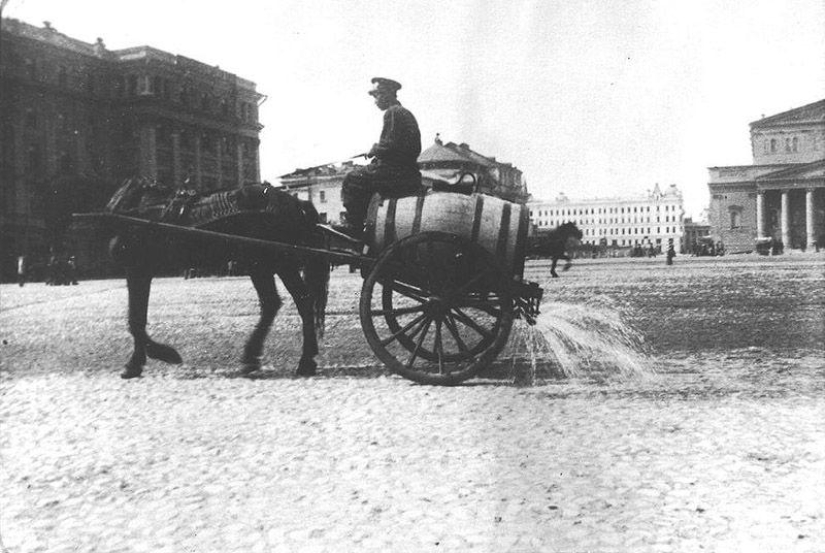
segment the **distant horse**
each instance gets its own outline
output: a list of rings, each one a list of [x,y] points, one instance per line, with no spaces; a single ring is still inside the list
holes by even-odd
[[[549,231],[539,231],[530,241],[528,245],[528,254],[544,257],[549,257],[552,259],[551,272],[552,277],[559,278],[556,269],[557,263],[559,259],[564,259],[566,263],[562,270],[566,271],[571,267],[572,263],[571,259],[567,252],[568,247],[568,243],[572,240],[580,241],[583,235],[582,231],[573,222],[567,222]]]
[[[128,326],[134,341],[134,350],[121,377],[125,379],[140,377],[147,357],[175,364],[183,362],[180,355],[170,346],[152,340],[146,330],[148,305],[152,278],[158,270],[174,265],[185,268],[201,265],[226,266],[228,260],[236,261],[247,270],[258,296],[260,307],[260,317],[243,350],[241,373],[247,374],[260,369],[263,343],[282,304],[273,276],[277,274],[293,298],[302,321],[303,349],[296,373],[301,376],[314,376],[317,366],[314,358],[318,352],[317,338],[322,335],[330,271],[329,261],[319,256],[300,256],[290,251],[276,251],[258,246],[211,238],[200,238],[145,226],[127,224],[116,226],[116,234],[110,242],[110,255],[125,268],[128,291]],[[314,228],[320,217],[312,205],[267,185],[251,185],[202,197],[194,193],[183,194],[139,180],[130,180],[116,192],[105,211],[255,239],[318,247],[323,239]]]

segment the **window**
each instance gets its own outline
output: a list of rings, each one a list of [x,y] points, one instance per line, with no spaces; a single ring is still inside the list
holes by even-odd
[[[792,140],[792,151],[794,152],[798,152],[798,138],[796,137],[795,136]]]
[[[326,193],[324,190],[320,190],[322,191],[319,191],[319,202],[321,203],[325,203],[326,201]]]
[[[771,139],[770,142],[770,152],[772,153],[776,153],[777,149],[777,140],[775,139]]]
[[[730,228],[733,229],[739,228],[741,225],[741,213],[737,210],[732,210],[730,213]]]

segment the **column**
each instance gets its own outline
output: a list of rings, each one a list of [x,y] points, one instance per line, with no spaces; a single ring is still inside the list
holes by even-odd
[[[217,189],[223,189],[223,159],[224,143],[225,137],[219,135],[216,140],[216,145],[217,153],[216,151],[217,169]]]
[[[156,143],[156,130],[154,126],[150,125],[145,125],[140,128],[140,175],[152,181],[157,180]]]
[[[173,180],[175,188],[179,188],[182,184],[183,176],[181,164],[180,143],[180,133],[177,131],[173,131],[171,135],[172,147]]]
[[[813,251],[816,242],[815,229],[814,189],[808,189],[806,192],[806,249],[809,251]]]
[[[261,182],[260,171],[260,165],[259,150],[260,140],[256,138],[253,143],[254,147],[253,149],[254,175],[254,182]]]
[[[781,239],[783,243],[783,247],[786,249],[790,249],[790,231],[789,208],[789,191],[784,189],[781,193]]]
[[[202,172],[201,149],[201,136],[199,132],[196,132],[194,136],[195,164],[194,171],[195,169],[195,174],[189,177],[194,178],[194,184],[198,190],[202,190]]]
[[[245,184],[244,175],[243,145],[242,142],[244,137],[238,136],[236,138],[236,151],[235,155],[236,159],[236,164],[238,180],[238,186],[241,187]]]
[[[758,190],[756,200],[756,218],[757,234],[757,238],[760,239],[765,237],[764,226],[764,192]]]

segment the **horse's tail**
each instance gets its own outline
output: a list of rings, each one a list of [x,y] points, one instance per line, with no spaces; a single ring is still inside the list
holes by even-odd
[[[325,314],[328,298],[328,292],[331,270],[331,265],[326,257],[319,255],[310,255],[305,263],[304,270],[304,278],[308,291],[312,298],[313,314],[317,338],[322,338],[324,334],[325,322]],[[310,236],[316,233],[315,224],[321,219],[311,202],[301,201],[300,206],[307,226],[306,230]]]

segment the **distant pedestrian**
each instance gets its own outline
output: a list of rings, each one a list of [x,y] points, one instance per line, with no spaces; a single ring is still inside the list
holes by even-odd
[[[76,257],[73,255],[68,258],[67,263],[67,269],[66,284],[78,285],[77,276],[77,268]]]
[[[26,271],[27,269],[26,264],[26,260],[24,255],[20,255],[17,260],[17,271],[18,283],[20,287],[23,287],[26,281]]]
[[[675,249],[674,247],[673,240],[669,239],[667,252],[666,259],[666,265],[673,265],[673,259],[676,255]]]

